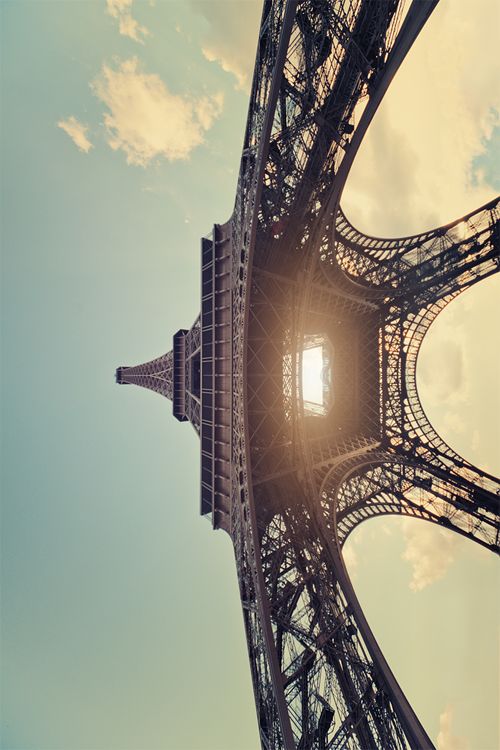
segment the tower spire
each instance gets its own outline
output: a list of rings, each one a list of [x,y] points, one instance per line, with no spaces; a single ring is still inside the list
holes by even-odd
[[[182,329],[173,336],[173,346],[170,351],[153,360],[132,367],[124,366],[118,367],[116,371],[116,383],[121,384],[135,384],[153,391],[171,400],[173,404],[173,414],[180,421],[190,421],[199,433],[200,375],[200,321],[198,317],[190,330]]]
[[[134,366],[121,366],[116,369],[116,382],[119,384],[135,384],[153,391],[167,397],[169,400],[173,400],[173,350],[157,358],[145,363]]]

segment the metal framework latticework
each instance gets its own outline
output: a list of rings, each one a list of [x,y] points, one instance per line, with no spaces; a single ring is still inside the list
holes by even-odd
[[[361,610],[342,558],[342,546],[353,529],[365,519],[382,514],[407,515],[447,527],[498,553],[500,549],[500,481],[468,463],[440,439],[420,405],[416,382],[416,361],[422,341],[435,316],[460,292],[500,269],[498,199],[450,225],[409,237],[385,240],[366,236],[351,226],[338,204],[358,147],[392,78],[438,0],[362,0],[265,0],[234,212],[230,220],[201,241],[201,315],[190,330],[177,332],[170,353],[142,366],[117,369],[117,382],[140,384],[172,399],[175,417],[193,423],[201,442],[201,512],[230,534],[234,547],[262,747],[268,750],[432,748],[432,744],[390,670]],[[302,351],[317,341],[327,341],[335,367],[335,394],[319,417],[303,406]]]

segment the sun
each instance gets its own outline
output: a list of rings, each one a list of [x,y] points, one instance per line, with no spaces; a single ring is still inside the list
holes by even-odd
[[[307,342],[302,354],[302,396],[306,413],[318,415],[326,415],[332,399],[331,354],[330,349],[324,339],[318,340],[316,336],[314,343]]]

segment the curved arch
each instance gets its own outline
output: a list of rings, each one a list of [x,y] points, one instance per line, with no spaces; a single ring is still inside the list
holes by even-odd
[[[450,242],[463,241],[466,237],[485,230],[484,220],[491,217],[495,222],[498,218],[498,206],[500,202],[500,196],[493,199],[463,216],[446,223],[422,232],[398,237],[380,237],[366,234],[354,227],[340,208],[337,215],[335,227],[336,237],[340,238],[350,246],[358,249],[374,259],[382,261],[393,259],[396,255],[406,254],[440,237],[447,237]]]
[[[456,532],[495,552],[500,553],[500,506],[497,502],[497,511],[486,503],[480,506],[477,496],[472,497],[470,489],[455,481],[444,472],[389,452],[375,451],[338,464],[326,475],[321,488],[321,505],[329,528],[340,548],[356,526],[369,518],[381,515],[405,515],[433,522]]]
[[[447,224],[422,233],[396,238],[379,238],[363,234],[350,223],[339,207],[329,245],[321,256],[323,273],[332,284],[350,285],[364,294],[369,290],[376,299],[396,298],[425,292],[436,287],[449,288],[450,281],[461,290],[497,271],[499,266],[499,212],[500,199],[498,197],[466,215]]]
[[[440,466],[458,477],[467,475],[468,481],[472,481],[493,494],[499,493],[500,483],[497,478],[480,469],[464,459],[445,442],[432,425],[422,405],[418,390],[416,374],[418,358],[425,335],[438,315],[461,292],[457,291],[414,313],[409,313],[403,324],[387,325],[384,331],[384,342],[386,351],[387,379],[387,400],[385,412],[385,428],[390,444],[399,452],[409,455],[416,454],[421,459]],[[401,382],[401,370],[404,366],[404,383]]]

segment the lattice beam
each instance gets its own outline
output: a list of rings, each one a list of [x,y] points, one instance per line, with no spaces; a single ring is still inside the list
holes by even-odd
[[[260,532],[262,572],[273,631],[274,648],[282,676],[281,681],[296,748],[344,747],[425,748],[432,745],[408,704],[380,652],[364,618],[336,547],[326,539],[328,530],[317,517],[315,509],[303,495],[299,485],[292,483],[263,487],[255,497],[257,507],[266,510],[257,520]]]
[[[500,481],[487,476],[467,472],[453,473],[426,462],[420,455],[406,457],[390,452],[383,452],[375,450],[338,463],[325,479],[321,492],[321,504],[331,532],[341,545],[356,526],[369,518],[380,515],[402,515],[429,521],[456,532],[495,552],[500,554]]]
[[[355,286],[364,288],[362,294],[369,294],[383,300],[386,304],[404,308],[407,312],[415,312],[445,297],[459,293],[498,270],[500,259],[500,199],[497,198],[464,217],[444,226],[411,236],[391,239],[374,238],[363,234],[352,226],[340,210],[337,216],[335,230],[335,240],[325,255],[326,271],[335,277],[335,270],[337,266]]]

